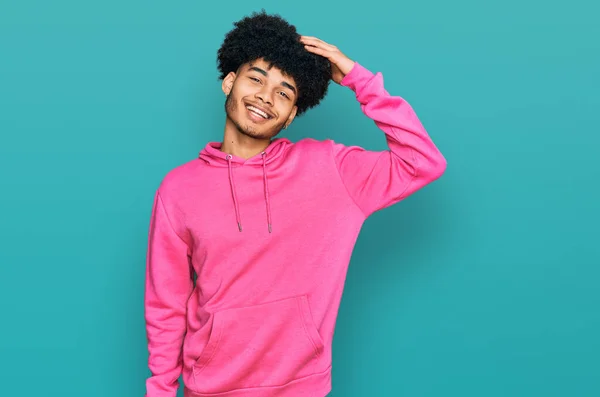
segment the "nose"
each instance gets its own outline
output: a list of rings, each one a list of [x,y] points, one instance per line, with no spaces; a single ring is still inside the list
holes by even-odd
[[[273,100],[272,95],[268,87],[264,86],[263,85],[262,89],[257,92],[255,96],[263,102],[267,104],[272,106],[273,104]]]

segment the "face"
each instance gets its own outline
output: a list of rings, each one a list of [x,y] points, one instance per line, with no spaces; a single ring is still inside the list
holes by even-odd
[[[268,63],[261,59],[244,65],[235,73],[229,73],[223,81],[223,90],[227,96],[225,107],[228,121],[235,126],[239,132],[247,136],[258,139],[270,139],[278,134],[284,126],[290,125],[296,114],[297,86],[293,78],[284,74],[274,66],[269,69]]]

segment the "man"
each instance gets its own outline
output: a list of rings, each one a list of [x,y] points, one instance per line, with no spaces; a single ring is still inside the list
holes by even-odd
[[[374,74],[342,53],[337,48],[314,37],[301,36],[282,18],[261,12],[240,20],[226,36],[218,55],[223,90],[226,95],[226,121],[223,141],[208,143],[197,158],[169,171],[156,191],[150,226],[146,280],[145,310],[151,375],[147,381],[147,397],[176,397],[179,377],[183,373],[185,397],[324,397],[331,391],[332,338],[348,265],[357,236],[366,217],[399,201],[443,175],[447,163],[406,101],[385,91],[381,74]],[[303,139],[296,143],[275,136],[325,96],[330,79],[352,90],[364,114],[373,120],[385,136],[390,150],[375,152],[326,140]]]

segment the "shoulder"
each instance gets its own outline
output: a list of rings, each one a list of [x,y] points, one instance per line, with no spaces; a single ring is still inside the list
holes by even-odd
[[[362,147],[354,145],[348,145],[336,141],[332,139],[317,140],[312,138],[306,138],[296,143],[298,152],[303,153],[310,153],[310,155],[313,159],[317,155],[325,156],[329,158],[333,158],[338,157],[342,153],[355,150],[364,150]]]
[[[305,138],[296,142],[293,146],[291,152],[298,154],[309,154],[312,156],[319,154],[327,156],[330,156],[332,152],[332,148],[337,144],[331,139],[318,140],[313,138]]]
[[[200,159],[196,158],[185,162],[170,169],[164,174],[159,182],[158,191],[161,197],[168,196],[176,196],[180,193],[182,193],[189,184],[190,180],[197,177],[201,171],[203,163]]]

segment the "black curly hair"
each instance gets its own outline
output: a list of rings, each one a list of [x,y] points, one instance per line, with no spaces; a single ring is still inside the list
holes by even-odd
[[[297,32],[296,27],[290,24],[278,14],[267,14],[264,9],[259,12],[255,12],[234,23],[235,28],[228,32],[217,54],[218,67],[220,74],[219,79],[223,79],[231,72],[236,72],[241,65],[261,58],[271,65],[276,67],[294,79],[298,87],[298,95],[296,103],[298,108],[296,116],[300,116],[307,110],[319,104],[326,94],[331,77],[331,64],[325,57],[308,52],[300,41],[300,36]]]

